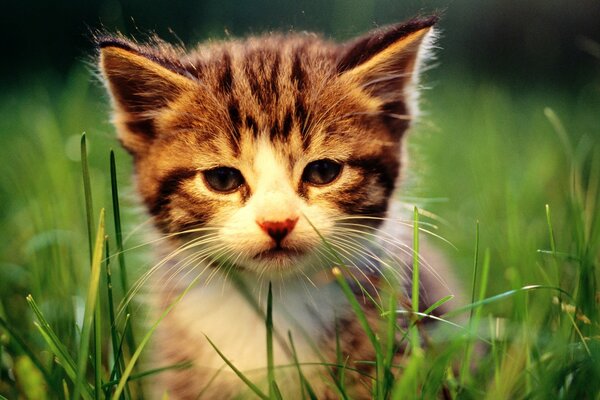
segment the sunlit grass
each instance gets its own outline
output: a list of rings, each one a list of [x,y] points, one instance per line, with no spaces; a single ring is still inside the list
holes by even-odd
[[[450,315],[443,315],[431,337],[417,329],[433,310],[450,299],[441,299],[424,313],[417,313],[419,300],[415,293],[411,310],[398,310],[394,295],[375,300],[382,315],[382,327],[370,326],[346,284],[343,259],[337,255],[336,276],[375,351],[373,386],[374,399],[434,398],[600,398],[600,314],[597,281],[600,250],[600,117],[591,111],[600,109],[600,94],[585,88],[580,94],[507,88],[458,76],[442,77],[438,86],[424,97],[427,114],[412,138],[412,166],[418,181],[410,177],[405,199],[417,198],[425,212],[415,214],[413,219],[455,245],[456,249],[435,238],[455,267],[468,305]],[[9,398],[140,398],[142,381],[169,368],[185,368],[189,365],[161,366],[156,370],[143,370],[137,363],[160,320],[148,321],[144,310],[136,305],[117,310],[130,284],[151,263],[141,261],[149,246],[130,251],[137,244],[123,239],[142,220],[126,210],[133,208],[128,194],[129,161],[122,151],[110,152],[111,145],[117,147],[98,88],[90,87],[85,74],[75,72],[62,91],[49,91],[40,86],[0,100],[0,175],[0,389],[0,395]],[[265,312],[269,354],[265,354],[269,384],[266,391],[247,381],[258,397],[277,399],[280,395],[272,352],[272,334],[278,330],[271,317],[272,297]],[[340,348],[335,373],[328,377],[342,398],[346,396],[344,375],[356,373],[350,366],[345,370]],[[302,397],[315,398],[311,383],[305,379],[296,356],[293,368],[303,382]],[[394,364],[395,341],[398,337],[408,345],[401,365]],[[418,248],[423,232],[415,229],[413,248]],[[87,151],[80,155],[80,139],[85,130]],[[106,227],[97,210],[106,209]],[[405,333],[397,323],[401,319],[409,329]],[[294,337],[285,335],[294,350]],[[414,280],[419,280],[418,268],[414,268]]]

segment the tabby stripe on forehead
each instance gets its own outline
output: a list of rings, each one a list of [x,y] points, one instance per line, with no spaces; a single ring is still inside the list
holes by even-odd
[[[218,87],[221,92],[227,94],[231,92],[233,80],[232,71],[232,63],[230,54],[224,51],[222,58],[220,68],[221,68],[220,72],[220,76],[218,84]]]
[[[228,112],[231,123],[231,133],[229,137],[231,145],[234,151],[237,155],[239,152],[239,144],[241,139],[241,135],[240,130],[242,123],[242,119],[241,117],[238,102],[232,99],[228,106]]]
[[[278,137],[284,140],[288,138],[291,131],[293,119],[292,121],[292,113],[288,110],[285,114],[282,121],[278,121],[273,124],[270,129],[270,140],[273,141],[277,137]]]
[[[294,115],[295,116],[299,126],[302,140],[303,148],[306,151],[309,147],[311,142],[311,138],[308,134],[307,127],[309,126],[308,115],[305,104],[303,99],[299,97],[296,100]]]
[[[296,50],[292,66],[291,79],[294,81],[299,92],[301,92],[304,90],[306,83],[306,74],[302,66],[302,61],[301,57],[304,51],[305,50],[301,47]]]
[[[165,208],[170,204],[172,195],[179,190],[182,184],[186,181],[193,178],[197,175],[197,171],[193,169],[183,168],[178,168],[169,172],[161,181],[157,192],[149,205],[150,211],[153,215],[158,215],[163,212]]]
[[[248,115],[246,115],[245,124],[246,128],[248,128],[253,134],[256,137],[258,133],[258,126],[256,121],[252,116]]]
[[[269,94],[268,94],[265,86],[261,80],[264,81],[266,77],[266,72],[264,64],[265,60],[264,59],[259,51],[255,51],[247,55],[245,69],[252,96],[258,101],[260,106],[265,107],[268,105],[269,99]]]
[[[280,62],[280,55],[276,52],[275,58],[271,67],[270,81],[270,85],[273,98],[276,105],[278,100],[279,95],[278,84],[278,78]]]

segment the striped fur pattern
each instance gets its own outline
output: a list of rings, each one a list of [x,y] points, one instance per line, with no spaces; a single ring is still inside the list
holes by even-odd
[[[279,337],[275,344],[276,362],[283,365],[292,361],[286,332],[293,333],[301,362],[334,361],[336,325],[351,363],[374,356],[344,297],[328,272],[332,265],[320,235],[333,244],[362,279],[378,286],[378,254],[392,251],[377,243],[377,235],[391,235],[383,221],[394,219],[389,206],[400,177],[402,138],[416,114],[417,72],[431,44],[435,16],[380,29],[348,43],[338,44],[312,34],[267,35],[238,40],[205,43],[191,51],[154,39],[144,45],[117,35],[98,35],[99,64],[114,107],[113,119],[122,144],[133,156],[138,191],[161,235],[169,239],[159,249],[163,259],[151,272],[153,307],[157,313],[169,306],[193,281],[195,285],[168,315],[156,334],[153,360],[157,367],[191,359],[193,368],[161,374],[153,391],[158,398],[165,390],[171,399],[206,398],[229,398],[245,393],[245,387],[204,339],[209,336],[240,369],[264,378],[266,359],[264,319],[257,309],[264,308],[266,282],[273,281],[275,303],[274,318]],[[337,398],[335,387],[323,377],[323,367],[311,367],[305,373],[319,378],[312,382],[320,398]],[[349,388],[355,398],[368,398],[370,380],[348,375]],[[282,371],[278,375],[292,399],[300,393],[297,375]],[[371,318],[376,319],[376,312],[365,306]]]

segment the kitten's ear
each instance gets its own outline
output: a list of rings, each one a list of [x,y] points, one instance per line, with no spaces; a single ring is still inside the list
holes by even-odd
[[[419,68],[433,40],[434,35],[433,26],[438,20],[437,15],[426,18],[418,18],[399,25],[395,25],[371,32],[345,45],[338,60],[337,67],[338,73],[342,79],[347,79],[359,85],[363,90],[381,100],[381,109],[393,124],[395,129],[405,129],[416,112],[417,85]]]
[[[107,37],[98,39],[97,44],[99,48],[99,67],[112,98],[114,110],[114,122],[119,132],[119,136],[125,148],[135,155],[144,151],[157,134],[157,118],[161,110],[166,109],[170,103],[177,100],[185,91],[194,89],[196,84],[190,77],[184,76],[185,72],[178,64],[151,52],[151,49],[145,49],[125,40],[120,38]]]

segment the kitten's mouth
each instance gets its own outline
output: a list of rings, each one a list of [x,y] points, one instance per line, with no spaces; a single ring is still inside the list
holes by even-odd
[[[295,249],[277,246],[270,249],[262,251],[255,255],[253,258],[257,260],[269,261],[289,259],[296,258],[304,254],[302,251]]]

